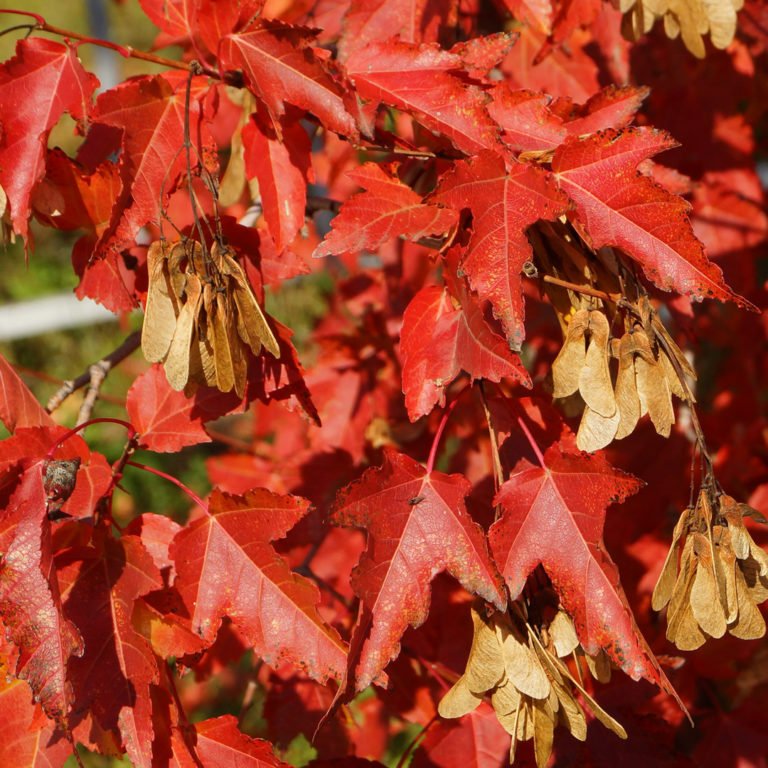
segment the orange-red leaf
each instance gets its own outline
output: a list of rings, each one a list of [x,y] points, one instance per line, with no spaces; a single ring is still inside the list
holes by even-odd
[[[429,583],[438,572],[448,571],[468,590],[505,609],[506,599],[498,572],[490,557],[484,532],[469,516],[464,500],[472,487],[463,475],[448,475],[434,471],[428,474],[420,464],[392,449],[385,448],[383,467],[368,469],[362,478],[340,492],[331,511],[334,524],[366,529],[368,536],[367,548],[352,576],[352,586],[362,600],[371,618],[358,626],[352,646],[363,643],[355,677],[357,690],[361,690],[377,678],[387,664],[399,654],[401,637],[409,625],[418,626],[426,619],[429,607]]]
[[[646,128],[634,128],[622,131],[607,130],[582,139],[567,142],[556,150],[552,164],[558,183],[574,202],[576,219],[588,236],[594,248],[611,245],[620,247],[639,263],[648,279],[664,290],[671,290],[700,299],[708,297],[748,305],[724,283],[721,270],[706,257],[702,244],[694,236],[688,216],[690,205],[678,196],[667,191],[636,170],[640,162],[677,144],[665,132]]]
[[[89,712],[88,721],[96,723],[102,730],[118,733],[133,764],[139,768],[151,768],[153,731],[150,685],[158,681],[157,661],[149,644],[134,628],[131,619],[134,602],[141,596],[163,585],[159,571],[138,536],[124,535],[118,541],[107,535],[93,547],[75,548],[60,555],[61,577],[66,586],[62,590],[65,612],[82,633],[85,649],[84,656],[69,663],[69,675],[75,694],[75,712]]]
[[[12,225],[15,231],[25,238],[27,234],[30,198],[34,185],[42,178],[45,168],[44,158],[49,133],[66,111],[79,121],[86,117],[94,89],[98,86],[98,79],[84,70],[72,46],[40,37],[33,37],[18,41],[15,57],[0,66],[0,186],[4,189],[10,204]]]
[[[524,263],[532,258],[532,250],[525,233],[526,229],[540,219],[554,219],[566,209],[566,197],[559,191],[551,175],[541,169],[521,163],[513,163],[509,169],[500,155],[489,151],[469,160],[457,163],[454,169],[441,179],[434,199],[457,210],[469,208],[473,217],[472,233],[462,268],[469,278],[470,285],[480,297],[491,302],[495,316],[501,321],[512,349],[519,351],[525,335],[523,294],[521,273]]]
[[[414,241],[427,236],[444,234],[455,224],[457,217],[454,211],[425,203],[420,196],[395,176],[389,174],[375,163],[367,163],[347,175],[367,190],[351,197],[343,205],[339,214],[331,222],[332,230],[314,252],[315,257],[369,250],[374,251],[387,240],[400,236]]]
[[[227,35],[221,43],[220,54],[223,65],[228,68],[241,69],[250,90],[263,101],[272,116],[277,120],[285,113],[285,102],[313,113],[328,129],[347,136],[356,135],[357,131],[353,118],[346,109],[342,97],[342,89],[326,63],[312,49],[313,36],[309,30],[263,19],[258,26],[240,34]]]
[[[508,376],[530,387],[530,379],[517,354],[510,351],[505,339],[494,330],[484,316],[481,305],[466,291],[461,291],[460,304],[456,307],[448,291],[436,285],[422,289],[412,300],[404,312],[401,336],[401,351],[403,358],[403,389],[409,416],[414,421],[430,412],[436,404],[445,405],[445,389],[463,369],[474,379],[486,379],[496,382]]]
[[[317,613],[318,591],[314,584],[293,572],[269,542],[283,537],[308,511],[310,503],[298,497],[277,495],[263,489],[256,489],[239,497],[213,490],[210,501],[210,511],[180,531],[170,548],[177,572],[176,585],[190,614],[193,630],[210,643],[214,640],[223,616],[229,616],[257,654],[273,666],[285,660],[303,668],[314,678],[323,681],[330,677],[339,677],[345,667],[346,649],[336,631],[325,624]]]
[[[0,618],[20,652],[15,672],[21,678],[27,680],[47,714],[54,719],[64,719],[72,703],[72,690],[67,678],[67,666],[71,656],[82,655],[83,645],[78,631],[62,614],[58,581],[53,565],[50,522],[47,515],[47,505],[43,474],[43,462],[37,462],[25,471],[0,518]]]
[[[564,454],[555,444],[546,451],[543,467],[521,460],[494,499],[504,510],[502,518],[492,526],[489,536],[494,557],[502,572],[513,599],[520,595],[530,574],[541,563],[550,578],[564,608],[572,617],[581,643],[587,653],[594,656],[602,647],[616,664],[634,679],[644,678],[667,687],[667,680],[636,626],[619,581],[618,570],[605,549],[602,539],[606,508],[612,503],[622,501],[642,487],[641,481],[611,467],[600,454]]]
[[[477,87],[467,84],[462,78],[463,61],[460,56],[441,50],[438,46],[425,44],[417,45],[394,40],[384,43],[375,43],[354,52],[347,62],[347,70],[360,96],[376,105],[382,103],[405,110],[430,130],[441,133],[459,149],[467,153],[474,153],[498,144],[498,130],[485,109],[487,98]]]

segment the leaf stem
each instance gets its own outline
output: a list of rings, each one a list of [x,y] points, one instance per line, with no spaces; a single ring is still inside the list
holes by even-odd
[[[403,768],[408,762],[409,758],[413,752],[422,742],[428,730],[437,720],[437,715],[433,715],[423,728],[412,740],[408,745],[398,761],[396,768]]]
[[[542,468],[546,467],[543,455],[540,448],[536,442],[527,426],[521,416],[517,416],[517,421]]]
[[[129,439],[134,438],[137,434],[135,427],[129,422],[120,419],[108,417],[101,417],[92,419],[78,425],[64,434],[58,441],[51,446],[46,456],[47,461],[52,459],[54,451],[71,437],[77,434],[88,426],[98,423],[113,423],[124,427],[129,433]]]
[[[435,434],[429,455],[426,468],[427,474],[431,474],[434,468],[437,456],[437,452],[442,435],[446,427],[449,418],[458,401],[458,396],[445,409],[441,421]]]
[[[190,489],[184,484],[176,478],[162,471],[148,465],[132,461],[127,461],[124,465],[130,466],[144,470],[150,473],[163,478],[174,484],[179,488],[202,509],[207,513],[209,512],[207,505]]]

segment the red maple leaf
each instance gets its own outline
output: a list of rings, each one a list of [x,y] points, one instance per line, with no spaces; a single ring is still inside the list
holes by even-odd
[[[353,136],[358,133],[354,120],[345,107],[341,88],[328,65],[312,50],[313,34],[308,30],[274,21],[261,20],[258,26],[240,34],[227,35],[220,44],[220,55],[223,66],[234,69],[242,69],[248,87],[266,106],[275,122],[285,113],[285,102],[312,113],[329,129],[346,136]]]
[[[122,152],[119,165],[122,191],[114,208],[111,224],[103,234],[97,246],[100,253],[116,252],[134,244],[138,231],[148,223],[160,224],[162,212],[187,165],[187,157],[184,148],[185,123],[188,119],[191,133],[200,136],[203,146],[197,150],[202,153],[215,146],[202,117],[203,109],[202,103],[208,92],[208,85],[201,79],[193,83],[188,117],[185,112],[187,80],[171,75],[142,77],[125,82],[103,93],[98,97],[93,113],[93,122],[119,129],[122,134]],[[193,166],[199,162],[199,156],[195,152],[190,161]]]
[[[11,220],[15,231],[23,237],[27,238],[30,197],[34,186],[43,176],[45,169],[45,151],[49,133],[64,113],[69,112],[76,120],[84,120],[88,113],[93,92],[98,85],[98,80],[81,66],[74,47],[40,37],[33,37],[18,42],[15,56],[0,67],[0,186],[5,190],[11,209]]]
[[[469,208],[474,219],[466,256],[461,266],[479,297],[490,301],[495,315],[501,322],[512,349],[519,351],[525,335],[524,312],[521,271],[525,262],[532,258],[532,250],[525,234],[526,229],[540,219],[554,219],[566,209],[566,197],[558,189],[550,174],[536,167],[514,162],[507,169],[504,159],[494,152],[487,151],[469,160],[456,163],[454,169],[441,179],[434,199],[457,210]]]
[[[53,565],[50,522],[48,518],[43,462],[37,462],[24,472],[0,519],[0,550],[3,554],[0,560],[0,614],[11,638],[20,651],[15,673],[28,682],[47,714],[53,719],[64,720],[72,702],[72,688],[68,679],[67,666],[71,657],[82,655],[83,643],[75,626],[63,616],[58,581]]]
[[[74,689],[73,726],[87,712],[86,725],[88,729],[95,722],[101,730],[119,732],[126,751],[135,766],[151,768],[153,727],[150,685],[158,681],[157,661],[149,644],[134,628],[131,619],[134,602],[141,596],[162,586],[160,574],[138,536],[124,535],[118,540],[105,536],[102,529],[95,537],[95,546],[73,548],[62,553],[58,558],[65,614],[78,628],[83,638],[85,654],[69,664],[69,677]]]
[[[623,131],[606,130],[583,139],[568,141],[555,151],[551,166],[559,184],[575,204],[574,217],[595,249],[609,244],[620,247],[642,266],[645,276],[661,289],[699,298],[709,297],[735,301],[744,307],[750,304],[735,294],[724,282],[721,270],[705,256],[702,244],[694,236],[688,216],[689,204],[680,197],[669,192],[638,172],[637,167],[640,162],[678,144],[662,131],[645,128],[631,128]]]
[[[343,62],[353,51],[364,48],[374,42],[382,42],[395,38],[411,43],[428,42],[436,42],[441,28],[452,21],[452,7],[457,0],[433,0],[425,3],[424,0],[353,0],[345,16],[343,33],[340,45],[340,58]]]
[[[455,281],[460,288],[458,301],[445,289],[435,286],[425,287],[413,298],[404,313],[401,334],[401,351],[403,358],[403,390],[410,419],[414,421],[430,412],[436,404],[445,405],[445,389],[463,369],[473,379],[486,379],[496,382],[507,376],[530,387],[530,379],[517,354],[511,352],[504,338],[493,329],[484,316],[482,305],[463,288],[463,284]]]
[[[256,489],[239,497],[213,490],[209,511],[179,532],[170,548],[177,572],[176,585],[188,609],[193,629],[209,643],[213,641],[223,616],[229,616],[257,654],[273,665],[287,660],[305,669],[311,676],[321,681],[340,676],[345,666],[346,648],[336,632],[325,624],[317,614],[318,590],[312,583],[292,572],[281,556],[277,554],[269,542],[283,537],[308,511],[310,503],[298,497],[274,494],[264,489]]]
[[[390,448],[385,448],[383,466],[366,470],[361,479],[341,491],[332,508],[331,519],[334,524],[362,528],[368,532],[368,545],[353,573],[352,584],[356,594],[361,598],[370,617],[356,628],[357,641],[363,645],[355,674],[357,691],[367,687],[400,651],[400,640],[408,625],[419,626],[426,619],[429,607],[429,583],[438,572],[448,571],[468,590],[495,604],[502,610],[506,607],[506,597],[495,566],[489,555],[484,532],[468,515],[464,500],[471,486],[462,475],[426,471],[420,464]]]
[[[266,221],[278,252],[282,252],[290,243],[304,224],[307,190],[307,184],[314,180],[310,161],[311,143],[305,128],[297,121],[291,121],[285,118],[279,121],[281,138],[276,135],[274,128],[262,109],[253,114],[242,130],[242,138],[247,179],[257,179]]]
[[[9,737],[0,740],[0,765],[13,766],[20,768],[53,768],[64,764],[70,755],[72,748],[63,731],[56,731],[54,724],[33,704],[30,688],[23,681],[2,679],[0,683],[0,721]],[[1,650],[0,652],[0,671],[7,667]]]
[[[398,236],[413,240],[432,235],[442,235],[454,225],[457,219],[456,213],[452,210],[425,203],[420,196],[395,176],[396,166],[389,173],[376,163],[366,163],[347,175],[367,190],[350,197],[342,206],[340,212],[331,222],[332,230],[312,254],[317,257],[368,250],[374,251],[385,242]]]
[[[373,107],[382,103],[405,110],[427,128],[442,134],[459,149],[469,154],[495,146],[498,142],[498,130],[485,109],[487,98],[479,88],[464,81],[462,72],[464,64],[461,57],[429,44],[417,45],[394,40],[384,43],[375,43],[354,52],[347,62],[347,71],[361,97],[372,102]]]
[[[0,419],[8,431],[13,433],[18,427],[50,427],[54,425],[54,421],[42,406],[16,372],[12,365],[0,353]]]
[[[175,452],[184,447],[212,441],[203,426],[205,422],[235,411],[243,404],[234,392],[222,393],[215,389],[201,386],[192,397],[188,397],[182,392],[175,391],[168,383],[161,365],[154,365],[136,379],[129,390],[126,401],[126,409],[133,425],[139,434],[142,446],[158,452]]]
[[[196,740],[194,748],[198,761],[191,757],[187,751],[181,751],[182,758],[178,762],[179,768],[198,768],[201,764],[207,768],[231,768],[235,765],[239,768],[289,768],[288,764],[283,762],[276,757],[271,744],[265,740],[252,738],[239,730],[236,718],[231,715],[226,715],[219,717],[205,720],[194,725]]]
[[[510,737],[499,723],[494,712],[489,705],[484,703],[457,722],[441,720],[429,729],[412,762],[413,768],[455,768],[457,756],[461,756],[461,764],[467,768],[503,768],[509,764]]]
[[[525,460],[520,461],[493,501],[504,508],[503,517],[491,527],[489,534],[492,550],[513,599],[521,594],[529,574],[540,564],[544,567],[564,608],[572,617],[581,643],[587,653],[594,654],[603,648],[612,660],[634,679],[645,678],[670,690],[669,683],[636,626],[619,581],[618,570],[605,549],[602,539],[606,508],[638,491],[643,485],[636,478],[612,468],[601,455],[563,453],[557,444],[546,451],[538,467]]]

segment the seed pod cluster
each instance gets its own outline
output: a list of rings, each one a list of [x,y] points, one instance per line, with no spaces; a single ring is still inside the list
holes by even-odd
[[[629,39],[635,41],[649,32],[658,19],[663,19],[665,33],[670,40],[681,36],[685,47],[698,58],[705,58],[705,47],[703,37],[709,34],[714,48],[725,49],[733,40],[737,23],[737,13],[743,6],[743,0],[614,0],[614,4],[625,14],[622,26],[623,34]]]
[[[562,724],[576,739],[586,740],[587,720],[577,696],[582,700],[595,718],[621,738],[627,738],[623,727],[602,709],[577,681],[560,657],[574,652],[579,645],[573,625],[565,613],[559,612],[548,628],[551,649],[528,625],[522,631],[506,613],[496,612],[487,617],[473,607],[474,638],[465,672],[441,701],[438,708],[440,715],[447,718],[460,717],[474,710],[485,696],[489,696],[498,721],[511,736],[510,762],[514,761],[517,742],[533,739],[537,766],[544,768],[551,754],[555,727]]]
[[[263,347],[278,359],[280,353],[278,343],[254,295],[243,269],[224,245],[216,242],[209,251],[196,241],[184,240],[179,242],[156,241],[149,247],[148,258],[149,284],[142,335],[142,351],[149,362],[163,362],[168,382],[176,391],[202,384],[217,388],[223,392],[235,391],[241,397],[245,392],[249,351],[258,356]]]
[[[667,437],[675,420],[671,394],[683,399],[692,399],[680,380],[678,370],[694,379],[695,373],[679,348],[655,315],[646,307],[643,322],[633,320],[621,338],[610,338],[610,325],[602,310],[578,309],[570,318],[563,346],[553,364],[554,397],[568,397],[578,391],[586,404],[577,436],[577,446],[584,451],[594,451],[604,447],[615,439],[622,439],[633,432],[640,418],[647,412],[658,434]],[[614,383],[610,363],[612,357],[619,361]]]
[[[755,543],[744,523],[744,517],[749,516],[765,522],[758,512],[726,495],[718,495],[709,488],[702,488],[694,507],[685,509],[674,530],[672,544],[653,594],[652,607],[658,611],[667,606],[667,637],[682,650],[692,650],[701,646],[709,637],[720,638],[727,632],[740,639],[754,639],[764,636],[766,629],[765,621],[757,606],[768,597],[768,554]]]

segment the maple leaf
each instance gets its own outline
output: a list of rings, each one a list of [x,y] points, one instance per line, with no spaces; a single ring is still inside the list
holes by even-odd
[[[161,452],[175,452],[184,447],[212,441],[203,426],[205,422],[232,412],[240,406],[242,401],[235,393],[222,393],[210,387],[199,387],[194,396],[188,397],[182,392],[176,391],[170,386],[161,365],[154,365],[133,382],[126,399],[126,408],[130,419],[140,436],[140,444],[151,450]]]
[[[201,45],[213,54],[217,53],[219,43],[225,35],[243,28],[259,14],[264,5],[264,0],[228,0],[224,3],[219,0],[139,0],[139,4],[150,19],[162,32],[155,46],[159,48],[172,44],[179,44],[187,47],[191,46],[199,54]]]
[[[20,653],[15,672],[22,679],[27,680],[46,713],[52,718],[61,721],[67,716],[72,700],[72,690],[67,678],[67,665],[71,657],[81,655],[83,651],[82,641],[76,627],[62,615],[58,581],[53,565],[50,522],[47,515],[47,504],[42,462],[37,462],[24,472],[0,519],[0,617]]]
[[[339,213],[331,222],[332,230],[315,250],[313,256],[318,257],[368,250],[375,251],[388,240],[398,236],[413,240],[432,235],[442,235],[456,223],[457,215],[452,210],[425,203],[420,196],[396,177],[396,166],[391,168],[389,173],[376,163],[366,163],[347,175],[367,190],[350,197],[343,205]]]
[[[15,231],[27,239],[30,198],[34,186],[42,178],[45,168],[45,150],[49,133],[66,111],[78,120],[84,120],[88,114],[92,95],[99,81],[83,68],[72,46],[37,37],[18,40],[15,57],[0,66],[0,183],[10,204],[12,225]]]
[[[426,737],[415,754],[412,764],[415,768],[453,768],[456,764],[457,756],[461,756],[462,765],[472,768],[502,768],[509,764],[510,737],[497,720],[492,709],[484,702],[479,707],[463,717],[459,722],[440,720],[435,727],[428,730]]]
[[[68,550],[58,556],[65,615],[77,626],[84,640],[85,654],[69,664],[69,676],[75,695],[72,717],[78,720],[85,714],[104,731],[119,731],[127,753],[135,766],[151,768],[153,730],[150,685],[158,681],[157,662],[150,646],[134,628],[131,621],[134,602],[141,596],[162,586],[161,575],[138,536],[124,535],[118,540],[105,535],[102,529],[95,538],[95,546]]]
[[[0,353],[0,419],[8,431],[13,433],[18,428],[43,426],[49,427],[54,425],[54,421],[41,405],[4,356]]]
[[[538,467],[525,460],[520,461],[493,501],[504,508],[503,516],[489,530],[491,548],[513,599],[521,594],[528,576],[540,564],[544,567],[565,611],[572,617],[580,642],[587,653],[593,655],[603,648],[613,661],[634,679],[645,678],[671,691],[669,684],[636,626],[620,585],[618,570],[605,549],[602,539],[606,508],[610,503],[622,501],[642,487],[642,482],[611,467],[600,454],[591,455],[563,453],[557,444],[547,450]]]
[[[369,543],[352,575],[352,586],[371,616],[356,629],[357,640],[362,646],[355,676],[357,691],[367,687],[399,652],[399,642],[408,625],[419,626],[426,619],[429,607],[429,583],[438,572],[447,571],[467,589],[505,610],[506,598],[496,568],[490,557],[483,531],[469,516],[464,503],[471,484],[461,475],[448,475],[434,471],[428,473],[420,464],[390,448],[384,448],[384,463],[381,467],[368,469],[361,478],[340,492],[330,513],[333,524],[366,529]]]
[[[361,98],[371,101],[373,107],[382,103],[405,110],[430,130],[440,132],[460,150],[470,155],[498,144],[498,130],[485,109],[487,98],[481,90],[463,80],[463,62],[460,56],[441,50],[438,46],[426,44],[417,45],[395,40],[384,43],[374,43],[353,53],[346,64],[347,71]]]
[[[457,210],[469,207],[473,217],[472,232],[461,268],[467,275],[471,287],[480,297],[491,302],[495,316],[501,321],[511,348],[519,352],[525,334],[523,297],[521,271],[525,262],[532,258],[532,250],[525,234],[526,229],[540,219],[553,220],[567,208],[567,201],[547,172],[532,166],[514,162],[507,169],[503,158],[494,152],[487,151],[469,160],[456,163],[454,169],[442,177],[433,199]]]
[[[508,376],[530,387],[530,379],[518,356],[511,352],[504,338],[495,332],[484,316],[481,304],[462,288],[459,293],[458,306],[454,306],[454,300],[447,290],[436,286],[430,286],[421,290],[411,301],[404,313],[401,334],[401,351],[403,358],[403,385],[409,417],[413,421],[430,412],[437,403],[445,405],[445,389],[462,370],[468,372],[472,380],[484,378],[496,382]]]
[[[735,294],[724,282],[721,269],[706,258],[702,245],[694,236],[688,216],[689,204],[678,196],[670,193],[636,170],[640,162],[678,144],[662,131],[645,128],[633,128],[622,131],[606,130],[580,140],[567,141],[556,150],[551,167],[559,184],[575,204],[574,216],[594,249],[609,245],[620,247],[639,263],[648,279],[661,289],[699,298],[710,297],[747,306],[748,302]]]
[[[193,758],[186,749],[176,753],[178,768],[196,768],[202,764],[207,768],[231,768],[234,764],[241,768],[289,768],[288,764],[281,761],[276,757],[271,744],[263,739],[255,739],[241,732],[238,727],[237,719],[230,714],[205,720],[194,725],[195,739],[194,751],[197,759]]]
[[[411,43],[436,42],[441,28],[450,24],[455,11],[451,6],[455,4],[455,0],[440,0],[429,2],[422,0],[354,0],[345,16],[343,33],[339,48],[341,61],[345,61],[353,51],[364,48],[374,42],[382,42],[395,38]]]
[[[209,512],[180,531],[171,546],[171,555],[177,570],[176,585],[189,611],[193,629],[209,643],[213,641],[222,619],[226,614],[254,648],[254,652],[273,665],[287,660],[304,668],[312,677],[321,681],[340,675],[345,666],[346,650],[336,631],[324,624],[317,613],[318,591],[312,583],[292,571],[268,542],[283,537],[308,511],[310,503],[298,497],[274,494],[264,489],[256,489],[239,497],[213,490]]]
[[[0,742],[0,764],[20,768],[51,768],[64,764],[71,753],[71,746],[63,732],[55,730],[55,726],[33,703],[29,686],[22,681],[5,679],[8,668],[0,652],[0,672],[4,676],[0,683],[0,719],[8,736]]]
[[[310,159],[311,143],[305,128],[297,121],[280,120],[281,141],[264,114],[258,112],[251,116],[242,131],[242,138],[247,179],[257,178],[266,221],[278,252],[282,251],[294,238],[305,221],[307,185],[313,178]]]
[[[159,75],[140,77],[121,84],[101,94],[97,100],[91,117],[95,123],[119,129],[122,134],[122,152],[119,165],[122,191],[114,207],[110,225],[104,232],[97,246],[98,253],[116,252],[133,244],[138,231],[148,223],[160,224],[162,211],[186,167],[187,159],[184,149],[185,124],[186,78]],[[213,152],[214,143],[204,120],[202,102],[208,92],[208,85],[201,78],[193,83],[189,107],[190,133],[200,135],[203,146],[198,148],[199,153]]]
[[[248,87],[266,106],[275,123],[285,112],[285,102],[312,113],[329,129],[346,136],[356,136],[357,130],[354,120],[345,107],[340,86],[325,61],[314,52],[311,45],[314,38],[309,30],[273,21],[261,20],[259,26],[242,33],[225,36],[220,45],[220,60],[225,68],[242,69]]]
[[[32,199],[33,210],[36,218],[49,226],[66,231],[83,229],[87,232],[73,245],[72,256],[73,266],[81,279],[75,291],[78,298],[89,297],[116,313],[130,311],[138,305],[135,293],[135,272],[128,269],[121,255],[109,252],[102,260],[91,260],[94,248],[111,223],[114,206],[123,188],[117,164],[107,160],[91,170],[70,158],[57,148],[48,152],[45,178],[34,189]]]

